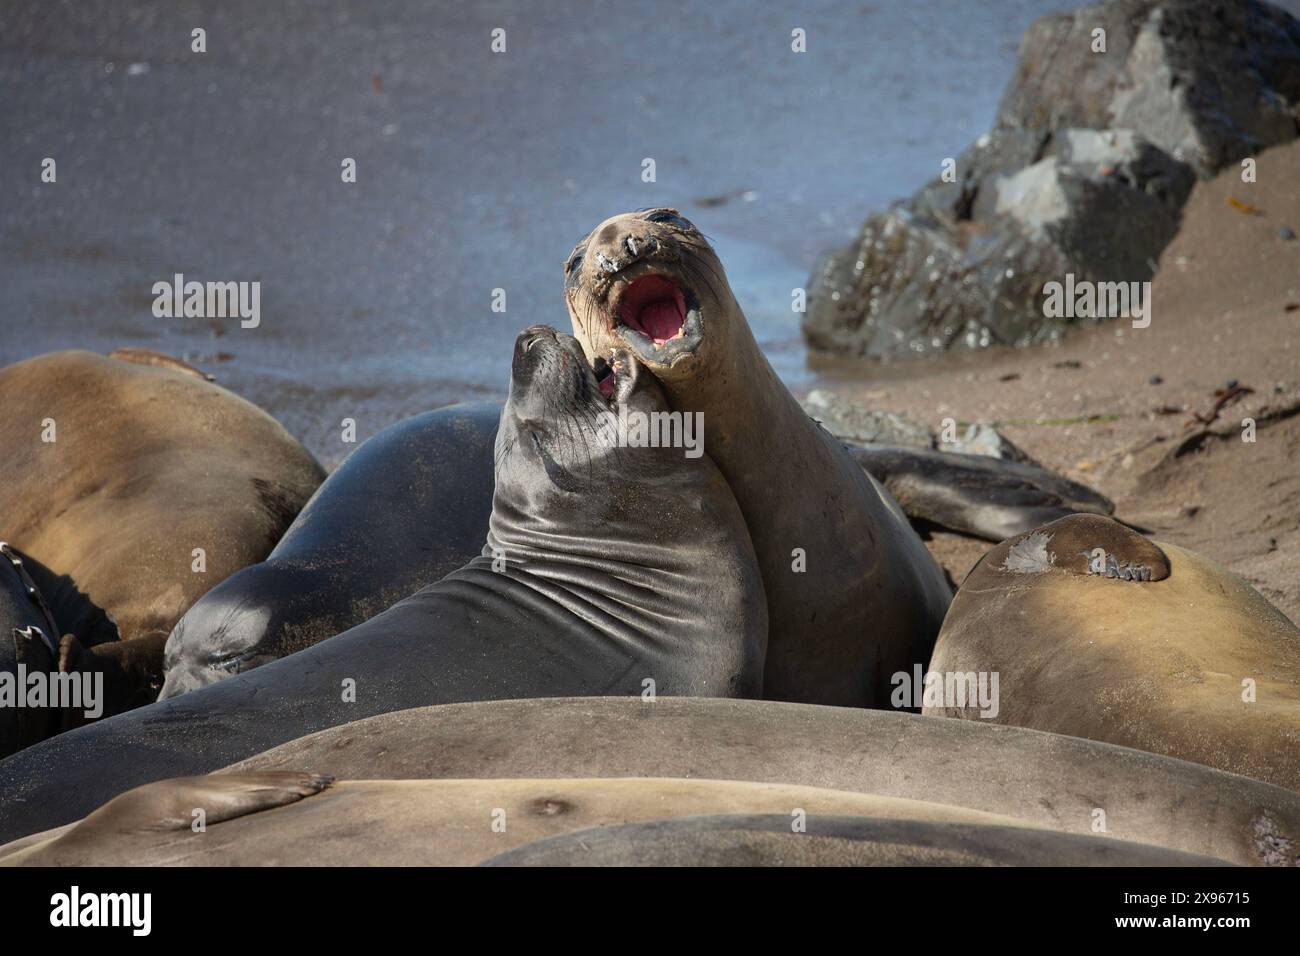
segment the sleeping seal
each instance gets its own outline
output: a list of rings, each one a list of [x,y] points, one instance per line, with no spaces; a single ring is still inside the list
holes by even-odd
[[[498,404],[459,405],[420,414],[391,425],[362,444],[322,484],[265,561],[236,572],[203,597],[181,618],[168,639],[165,658],[166,678],[160,697],[165,699],[278,659],[356,626],[468,562],[481,551],[491,513],[494,441],[502,410]]]
[[[960,587],[939,638],[929,672],[944,675],[999,674],[998,722],[1110,742],[1192,761],[1300,791],[1300,630],[1240,578],[1203,557],[1170,544],[1156,544],[1109,518],[1074,514],[1002,543],[985,555]],[[954,696],[925,706],[925,713],[979,719],[979,710]]]
[[[164,642],[176,621],[207,590],[237,570],[266,556],[325,475],[317,462],[282,426],[256,406],[187,370],[163,363],[151,352],[136,350],[116,359],[78,350],[49,353],[0,369],[0,403],[6,418],[4,455],[0,455],[0,534],[20,553],[60,628],[59,669],[104,674],[106,715],[153,700],[161,684]]]
[[[484,701],[398,711],[339,726],[290,742],[231,766],[230,771],[308,769],[349,779],[667,777],[742,780],[828,788],[969,808],[1060,831],[1150,844],[1250,865],[1300,866],[1300,793],[1193,763],[1094,741],[979,721],[949,720],[906,713],[746,700],[661,698],[652,703],[627,698]],[[22,829],[50,826],[37,818]],[[100,801],[83,805],[76,816],[91,810]]]
[[[144,785],[116,797],[71,827],[0,847],[0,865],[439,865],[474,865],[535,840],[629,821],[723,813],[784,813],[787,831],[793,809],[803,810],[811,821],[826,814],[849,814],[908,821],[960,823],[1013,828],[1018,821],[963,808],[849,792],[781,784],[670,778],[591,779],[331,780],[328,775],[285,771],[261,771],[172,779]],[[195,832],[191,827],[194,809],[203,809],[207,830]]]

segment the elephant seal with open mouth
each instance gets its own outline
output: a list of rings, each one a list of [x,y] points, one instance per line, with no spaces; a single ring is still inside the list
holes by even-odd
[[[608,218],[578,245],[565,266],[566,298],[575,334],[592,359],[627,349],[659,379],[674,410],[703,414],[706,451],[718,465],[737,497],[758,556],[768,601],[769,640],[763,695],[771,699],[848,706],[887,706],[892,675],[927,661],[952,594],[942,573],[898,507],[837,440],[811,420],[778,377],[759,348],[714,251],[697,229],[674,210],[663,208]]]

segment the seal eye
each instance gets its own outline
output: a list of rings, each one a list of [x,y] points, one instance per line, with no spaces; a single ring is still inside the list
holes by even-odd
[[[684,230],[695,231],[694,225],[671,210],[665,209],[651,211],[645,218],[647,222],[660,223],[668,223]]]
[[[570,273],[581,264],[583,257],[583,249],[575,249],[565,266],[565,272]]]

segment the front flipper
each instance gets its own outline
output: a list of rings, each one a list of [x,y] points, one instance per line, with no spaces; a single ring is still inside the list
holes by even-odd
[[[164,780],[138,787],[116,797],[89,815],[67,835],[72,837],[80,830],[122,832],[188,829],[192,826],[194,809],[202,809],[208,825],[289,804],[320,792],[334,780],[328,775],[291,771],[255,771],[235,774],[214,774]]]
[[[1083,485],[1034,465],[983,456],[909,448],[844,444],[847,450],[863,469],[884,485],[913,522],[920,520],[953,531],[997,542],[1074,513],[1113,514],[1114,506],[1108,499]]]
[[[110,865],[147,846],[149,834],[177,833],[176,839],[184,839],[181,831],[204,832],[207,827],[243,816],[291,804],[321,792],[333,782],[329,775],[288,771],[257,771],[170,779],[143,785],[116,797],[61,834],[5,856],[4,865]],[[200,819],[204,828],[195,828]]]
[[[94,690],[103,690],[94,702],[98,707],[71,706],[63,707],[60,730],[71,730],[91,720],[114,715],[154,702],[163,683],[163,660],[168,633],[157,630],[131,640],[119,640],[86,647],[72,634],[64,635],[59,646],[58,670],[60,674],[77,674],[95,685],[85,687],[84,699]]]

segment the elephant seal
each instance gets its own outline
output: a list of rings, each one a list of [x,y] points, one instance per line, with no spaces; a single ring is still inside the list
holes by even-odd
[[[929,671],[943,675],[998,672],[1000,685],[999,722],[1114,743],[1196,762],[1300,791],[1300,630],[1241,579],[1201,556],[1169,544],[1156,544],[1109,518],[1075,514],[994,547],[971,572],[957,594],[937,644]],[[978,718],[978,712],[954,697],[929,703],[925,713]]]
[[[390,426],[362,444],[321,485],[264,562],[239,570],[201,598],[179,621],[167,641],[162,699],[195,689],[303,649],[361,623],[468,562],[482,551],[492,504],[494,442],[502,410],[498,404],[456,405],[417,415]]]
[[[843,790],[964,807],[1070,833],[1101,835],[1255,865],[1300,865],[1300,796],[1293,791],[1176,759],[1082,739],[983,722],[951,720],[894,712],[758,701],[661,698],[651,704],[638,699],[511,700],[419,708],[368,718],[292,741],[231,766],[231,772],[309,768],[341,778],[592,777],[679,777],[760,781]],[[84,814],[108,797],[76,801],[60,786],[38,791],[60,811],[58,821],[0,803],[4,839]],[[0,785],[9,783],[0,762]]]
[[[805,831],[792,831],[790,816],[752,813],[680,817],[585,829],[539,840],[486,861],[485,866],[633,866],[675,867],[688,866],[869,866],[1157,866],[1188,867],[1232,865],[1213,858],[1106,838],[1011,826],[866,817],[808,814]]]
[[[492,452],[501,406],[482,402],[427,412],[394,424],[364,443],[326,479],[264,562],[240,570],[203,596],[178,622],[167,642],[162,699],[244,672],[349,629],[465,563],[480,552],[491,509]],[[1089,490],[1038,467],[977,456],[899,448],[846,446],[850,454],[894,496],[909,518],[997,541],[1074,511],[1111,509],[1109,502]]]
[[[849,454],[865,470],[881,483],[912,521],[918,521],[966,535],[997,542],[1074,513],[1112,514],[1115,506],[1101,494],[1034,464],[955,452],[844,443]]]
[[[574,338],[534,326],[516,342],[510,391],[496,439],[496,482],[490,528],[481,556],[365,623],[288,657],[220,682],[43,742],[0,763],[0,838],[10,839],[73,819],[133,785],[157,779],[206,772],[311,732],[390,710],[466,700],[575,695],[757,695],[761,685],[766,613],[758,566],[738,507],[719,471],[706,456],[687,458],[679,447],[625,447],[600,430],[608,412],[621,430],[635,426],[633,415],[666,409],[658,383],[628,355],[598,378]]]
[[[175,622],[203,593],[236,570],[265,557],[325,475],[313,457],[268,414],[226,390],[177,369],[76,351],[46,354],[0,369],[0,407],[5,408],[7,441],[0,462],[0,532],[23,556],[61,631],[59,668],[104,674],[107,715],[153,700],[161,684],[163,646]]]
[[[55,712],[45,705],[34,707],[19,704],[19,686],[26,687],[26,675],[34,672],[49,674],[55,669],[58,656],[58,630],[47,604],[25,567],[22,557],[6,542],[0,540],[0,758],[49,736],[55,730]]]
[[[832,814],[903,820],[914,824],[955,823],[1013,830],[1017,821],[996,815],[924,802],[808,787],[751,782],[646,778],[596,779],[345,780],[327,784],[328,775],[265,771],[210,775],[151,783],[118,796],[71,827],[0,848],[0,865],[349,865],[475,865],[543,838],[628,822],[723,813],[782,814],[787,833],[800,810],[809,823]],[[201,808],[208,830],[196,832],[190,827]]]
[[[847,706],[887,706],[891,675],[927,660],[952,594],[943,575],[896,504],[851,458],[840,442],[810,419],[765,359],[728,285],[722,265],[704,237],[674,210],[664,208],[608,218],[578,245],[565,267],[566,298],[574,331],[592,360],[616,349],[628,349],[660,380],[675,411],[703,414],[706,448],[735,492],[758,555],[768,602],[769,644],[764,680],[764,698]]]

